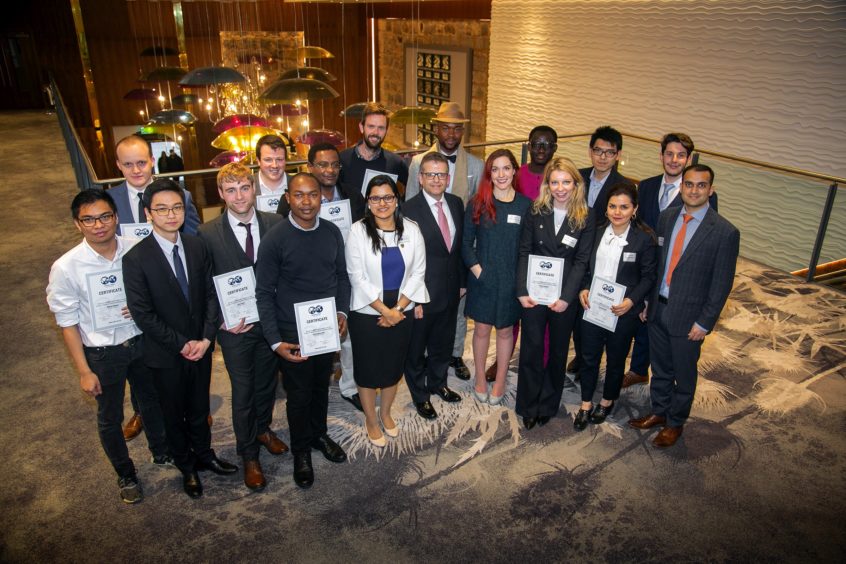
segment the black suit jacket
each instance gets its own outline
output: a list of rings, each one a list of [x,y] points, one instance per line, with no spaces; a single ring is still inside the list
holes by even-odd
[[[128,306],[134,321],[143,332],[144,356],[146,363],[153,367],[174,367],[181,358],[179,353],[188,341],[206,338],[213,342],[206,354],[211,354],[217,326],[218,304],[212,280],[212,261],[205,245],[198,237],[182,234],[181,238],[186,258],[186,273],[189,285],[189,300],[185,299],[166,257],[154,236],[150,235],[137,243],[123,258],[123,272]]]
[[[417,223],[424,238],[426,250],[426,264],[425,283],[431,300],[423,305],[424,313],[429,312],[436,313],[458,305],[460,289],[466,287],[466,271],[461,256],[464,214],[464,206],[462,200],[453,194],[445,193],[444,198],[456,229],[455,235],[450,249],[448,251],[438,224],[422,191],[418,195],[403,203],[402,208],[403,215]]]
[[[226,210],[221,215],[209,222],[200,226],[198,235],[205,243],[212,258],[214,275],[224,274],[232,271],[254,266],[253,262],[249,259],[236,238],[228,219]],[[281,216],[256,210],[254,220],[258,222],[260,237],[263,239],[272,227],[284,220]],[[217,335],[218,340],[223,347],[238,344],[242,339],[242,335],[237,335],[225,330],[220,330]],[[262,335],[261,323],[257,323],[250,331]],[[222,311],[216,323],[219,328],[223,322]]]
[[[341,199],[349,199],[352,218],[351,224],[363,218],[364,214],[365,202],[364,197],[356,190],[348,190],[339,182],[336,186]],[[276,213],[287,218],[290,211],[290,207],[285,197],[281,198]]]
[[[607,208],[607,204],[608,198],[607,194],[611,187],[620,182],[628,183],[634,186],[633,182],[619,173],[615,165],[602,187],[591,209],[596,209],[596,217],[603,217]],[[585,184],[585,198],[587,199],[591,182],[590,178],[592,167],[579,170]]]
[[[530,209],[524,217],[519,248],[519,254],[516,281],[516,297],[528,295],[527,281],[528,267],[528,258],[530,254],[565,259],[561,297],[560,298],[569,304],[573,304],[577,297],[593,246],[595,227],[595,214],[590,212],[583,228],[574,230],[570,228],[569,221],[565,220],[557,234],[554,229],[554,216],[552,212],[536,214]],[[565,238],[577,239],[572,247],[564,242]]]
[[[649,298],[657,278],[657,242],[653,235],[632,225],[626,237],[627,244],[623,249],[614,282],[626,286],[625,296],[631,299],[634,305],[625,315],[637,315],[642,311],[645,299]],[[582,282],[582,289],[589,290],[595,270],[597,251],[605,231],[607,223],[596,228],[596,234],[592,248],[589,264]],[[635,254],[631,261],[624,260],[627,253]]]
[[[638,188],[638,214],[644,223],[654,230],[656,229],[659,215],[660,215],[659,202],[663,178],[663,174],[657,176],[648,178],[641,181]],[[709,199],[709,205],[714,211],[718,211],[718,199],[716,190]],[[680,193],[669,203],[668,208],[680,206],[683,204]]]

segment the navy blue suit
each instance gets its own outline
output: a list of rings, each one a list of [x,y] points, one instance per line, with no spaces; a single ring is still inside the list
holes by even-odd
[[[133,223],[133,217],[132,206],[137,206],[137,202],[130,202],[129,194],[126,183],[125,181],[107,190],[115,202],[119,219],[121,224]],[[196,208],[193,202],[190,192],[182,188],[185,195],[185,218],[183,226],[179,231],[192,235],[196,235],[201,222]],[[116,232],[120,235],[122,231],[119,224]],[[143,218],[139,218],[141,223],[147,221]]]

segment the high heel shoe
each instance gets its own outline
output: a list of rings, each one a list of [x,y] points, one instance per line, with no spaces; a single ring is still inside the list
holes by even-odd
[[[603,423],[613,410],[615,403],[613,400],[609,406],[598,405],[591,415],[590,418],[590,423],[595,424],[599,424]]]
[[[495,396],[491,393],[488,398],[488,403],[492,406],[498,406],[502,404],[504,398],[504,394],[500,396]]]
[[[484,394],[480,393],[481,392],[476,391],[475,387],[472,388],[472,393],[477,402],[482,403],[484,403],[483,404],[488,402],[488,393],[487,388]]]
[[[395,426],[391,428],[388,428],[385,423],[381,416],[381,410],[377,410],[377,414],[380,422],[385,433],[388,437],[395,438],[399,435],[399,430],[398,425],[395,424]]]
[[[579,409],[575,418],[574,423],[574,428],[576,431],[580,431],[584,430],[587,426],[593,407],[592,405],[588,410]]]
[[[374,446],[378,448],[383,448],[387,445],[387,441],[383,433],[378,438],[372,439],[365,423],[365,432],[370,443]]]

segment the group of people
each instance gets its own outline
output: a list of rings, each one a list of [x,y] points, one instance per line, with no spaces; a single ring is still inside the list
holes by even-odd
[[[184,491],[192,498],[204,494],[199,471],[231,476],[240,470],[211,449],[209,398],[212,349],[219,344],[232,387],[232,422],[246,487],[257,491],[267,486],[259,455],[262,447],[274,456],[290,450],[271,428],[279,371],[284,388],[295,484],[306,489],[314,482],[313,449],[334,463],[346,460],[345,450],[330,438],[327,427],[328,396],[335,354],[303,354],[301,305],[332,300],[341,372],[340,395],[364,414],[364,431],[374,447],[383,448],[402,431],[392,411],[400,381],[404,379],[420,418],[438,418],[432,395],[447,403],[463,401],[446,383],[450,366],[458,379],[470,381],[474,401],[500,407],[505,400],[507,371],[518,336],[521,340],[515,409],[528,430],[556,416],[569,370],[581,386],[582,404],[574,418],[576,431],[610,416],[623,386],[644,382],[651,363],[651,413],[628,423],[639,430],[662,426],[653,443],[669,447],[679,438],[693,402],[701,340],[712,330],[731,289],[739,243],[739,231],[717,213],[713,171],[704,164],[690,164],[694,143],[683,133],[668,133],[661,142],[662,174],[636,185],[615,170],[623,139],[611,126],[597,128],[587,151],[593,166],[580,171],[568,158],[556,157],[557,133],[547,125],[534,128],[528,138],[530,161],[521,167],[509,149],[495,149],[483,163],[460,144],[469,121],[456,103],[446,102],[432,121],[437,142],[409,164],[382,147],[390,114],[378,104],[367,104],[359,126],[363,139],[344,151],[325,143],[310,147],[306,173],[286,174],[286,143],[273,135],[257,141],[258,173],[237,162],[221,167],[216,180],[224,212],[202,226],[189,193],[171,180],[152,177],[153,158],[146,140],[132,135],[116,145],[117,164],[126,181],[108,190],[85,190],[74,198],[70,212],[84,240],[54,263],[46,295],[85,392],[96,399],[99,439],[118,476],[121,500],[139,502],[144,495],[125,442],[144,428],[154,465],[179,468]],[[537,257],[561,264],[557,295],[541,300],[530,280]],[[228,320],[221,294],[237,291],[247,278],[255,293],[255,316]],[[589,310],[602,307],[595,294],[596,280],[625,294],[610,307],[613,323],[596,324]],[[468,319],[473,319],[473,375],[462,359]],[[134,415],[122,430],[124,391],[129,382]],[[602,353],[606,355],[605,381],[599,403],[594,402]],[[348,206],[348,223],[338,223],[324,211]],[[496,329],[496,363],[486,366],[491,334]],[[573,364],[566,366],[571,335],[576,353]],[[624,367],[633,339],[635,344],[629,373]]]

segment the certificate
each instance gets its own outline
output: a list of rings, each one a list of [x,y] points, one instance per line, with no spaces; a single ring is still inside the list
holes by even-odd
[[[133,320],[125,318],[122,311],[126,304],[126,298],[122,270],[116,269],[106,271],[87,273],[86,278],[90,310],[95,330],[106,330],[133,324]]]
[[[350,201],[346,199],[341,201],[328,202],[321,205],[320,218],[333,223],[340,229],[345,242],[350,231],[352,223],[351,214]]]
[[[583,319],[598,326],[613,332],[616,328],[618,317],[609,309],[613,306],[619,305],[625,297],[626,287],[604,278],[596,276],[592,281],[589,296],[590,308],[584,312]]]
[[[327,298],[294,304],[294,308],[301,356],[309,356],[340,351],[340,337],[334,297]]]
[[[140,240],[151,234],[153,230],[152,224],[148,223],[129,223],[121,225],[121,233],[123,237],[136,240]]]
[[[565,259],[533,255],[529,255],[528,262],[527,285],[529,296],[539,304],[550,305],[560,298]]]
[[[255,276],[252,266],[219,275],[213,277],[214,283],[224,320],[225,328],[230,329],[237,326],[243,318],[246,324],[258,322],[259,318],[255,294]]]
[[[276,213],[281,199],[284,198],[284,195],[267,194],[269,195],[256,195],[256,208],[260,211],[272,213]]]
[[[381,175],[385,175],[389,177],[396,183],[398,182],[398,175],[372,169],[366,169],[364,176],[363,181],[361,188],[361,192],[363,196],[365,195],[367,186],[370,181],[373,177]]]

